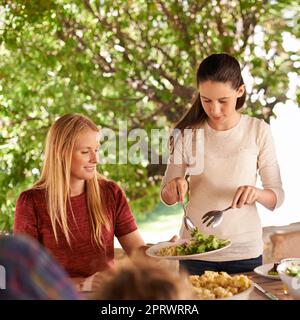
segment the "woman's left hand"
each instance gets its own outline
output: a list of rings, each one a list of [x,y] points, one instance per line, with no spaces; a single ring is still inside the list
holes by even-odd
[[[171,242],[175,242],[179,240],[179,237],[177,235],[175,235],[173,236],[172,237],[170,240],[167,241]]]
[[[138,255],[140,254],[145,257],[148,257],[147,253],[146,255],[146,250],[150,248],[152,246],[148,244],[143,246],[142,246],[138,248],[139,249],[135,251],[134,254],[138,254]],[[175,242],[179,240],[179,237],[176,235],[175,235],[169,240],[167,241],[170,242]],[[163,242],[165,242],[164,240]]]
[[[232,208],[240,208],[245,205],[247,204],[250,205],[257,201],[261,190],[253,186],[249,186],[245,185],[247,186],[240,186],[237,190],[234,196],[232,203]]]

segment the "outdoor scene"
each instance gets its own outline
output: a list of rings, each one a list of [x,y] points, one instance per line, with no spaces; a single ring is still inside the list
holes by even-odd
[[[50,185],[45,177],[39,188],[46,187],[46,196],[56,189],[57,196],[48,199],[42,210],[53,227],[53,237],[37,228],[46,229],[38,213],[39,200],[35,199],[29,215],[35,218],[36,238],[41,245],[47,248],[44,242],[61,235],[67,246],[73,238],[68,238],[70,213],[66,214],[69,204],[74,218],[77,209],[72,210],[71,196],[79,197],[90,188],[86,178],[82,178],[82,191],[74,193],[66,188],[74,182],[73,163],[63,152],[64,142],[45,142],[54,124],[66,114],[78,114],[88,117],[99,130],[95,147],[94,162],[90,159],[85,174],[96,181],[95,168],[105,178],[116,182],[104,188],[108,198],[100,201],[98,205],[86,204],[89,220],[79,220],[83,225],[91,223],[91,237],[101,248],[100,229],[116,219],[96,214],[107,204],[114,207],[121,220],[112,227],[115,242],[110,244],[100,271],[92,267],[81,275],[68,265],[67,272],[76,286],[77,291],[94,291],[95,273],[104,271],[113,259],[127,255],[133,243],[148,246],[171,240],[173,236],[184,239],[192,236],[184,222],[185,209],[200,233],[216,237],[214,241],[230,238],[230,247],[216,257],[207,255],[193,259],[219,263],[255,259],[252,269],[229,269],[228,273],[246,275],[256,267],[262,267],[253,279],[259,284],[263,283],[263,276],[284,258],[300,258],[300,252],[297,248],[300,238],[300,207],[298,191],[300,153],[297,140],[300,135],[300,4],[293,0],[246,1],[226,0],[202,1],[171,0],[163,1],[56,0],[46,1],[5,0],[0,5],[0,236],[13,235],[17,220],[21,231],[32,230],[22,219],[29,207],[29,196],[19,199],[22,192],[31,188],[43,176],[53,177]],[[192,150],[192,129],[189,143],[190,150],[184,147],[182,165],[191,168],[189,161],[193,158],[202,169],[196,172],[188,171],[165,174],[172,157],[172,131],[199,99],[207,127],[200,128],[196,157]],[[207,85],[225,84],[233,81],[210,79],[213,70],[207,71],[207,79],[202,75],[199,65],[206,57],[223,53],[239,62],[242,80],[236,88],[230,88],[238,100],[245,95],[245,102],[239,110],[235,105],[231,121],[225,112],[226,102],[214,88]],[[228,160],[233,154],[234,142],[229,142],[225,135],[227,129],[229,139],[238,139],[239,134],[230,132],[248,121],[260,124],[256,141],[263,150],[256,153],[254,172],[249,179],[252,162],[243,167],[244,152],[253,152],[254,146],[245,146],[251,139],[251,131],[243,136],[235,166]],[[242,200],[244,223],[239,232],[238,214],[223,213],[223,227],[207,227],[201,217],[210,210],[236,209],[231,204],[232,200],[237,206]],[[284,290],[277,272],[275,280],[268,278],[266,289],[279,299],[300,299],[300,288]],[[175,258],[166,261],[175,269],[182,268],[185,262]],[[263,299],[262,293],[249,292],[244,298]],[[207,143],[220,136],[224,134],[220,147]],[[129,238],[129,234],[134,233],[134,220],[141,235]],[[212,156],[224,152],[222,160],[216,158],[206,167]],[[91,192],[90,200],[102,190],[101,185]],[[263,168],[273,166],[279,169],[261,174]],[[242,278],[245,291],[254,285]],[[90,142],[91,135],[82,136],[82,144]],[[62,175],[55,171],[53,163],[63,168]],[[214,117],[208,112],[216,112],[217,103],[221,116]],[[166,196],[161,191],[161,185],[170,187]],[[197,265],[186,263],[185,267],[191,272]],[[67,215],[55,216],[53,207]],[[186,130],[193,128],[195,121],[185,125]],[[71,125],[73,119],[65,120],[65,128]],[[263,159],[267,150],[270,154],[263,166]],[[130,208],[122,217],[123,208],[128,204]],[[240,256],[236,253],[243,247],[244,253]],[[204,254],[204,249],[190,254]],[[55,150],[50,161],[51,145]],[[251,177],[258,182],[250,186]],[[233,183],[240,191],[231,190]],[[79,140],[74,139],[73,151]],[[181,135],[183,127],[176,127]],[[222,172],[233,167],[233,172]],[[209,190],[215,190],[216,194],[210,195]],[[57,187],[64,180],[64,187]],[[300,278],[300,269],[295,273]],[[262,239],[254,238],[258,233]]]

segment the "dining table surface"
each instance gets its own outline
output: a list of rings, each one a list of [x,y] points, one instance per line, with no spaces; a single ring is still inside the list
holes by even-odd
[[[249,272],[247,273],[242,273],[245,275],[249,277],[253,282],[257,284],[262,288],[273,295],[274,296],[278,298],[278,300],[294,300],[294,299],[286,290],[281,280],[267,278],[263,276],[259,275],[254,272]],[[252,292],[250,293],[249,300],[270,300],[270,298],[266,295],[254,287]],[[81,292],[81,293],[85,299],[91,299],[94,293],[92,292]]]
[[[280,300],[294,300],[294,299],[287,291],[284,286],[283,282],[279,279],[272,279],[259,275],[254,272],[250,272],[246,273],[242,273],[248,276],[253,282],[257,284],[265,290],[270,293],[276,297]],[[256,288],[254,287],[253,291],[250,294],[249,300],[270,300],[270,298],[265,295],[265,294],[261,292]]]

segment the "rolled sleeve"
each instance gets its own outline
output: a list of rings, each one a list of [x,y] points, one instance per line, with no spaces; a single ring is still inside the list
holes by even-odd
[[[166,184],[174,179],[178,177],[180,177],[184,178],[186,174],[187,168],[187,163],[186,163],[183,151],[182,144],[182,140],[181,135],[178,139],[177,137],[175,144],[174,142],[174,148],[173,152],[170,152],[170,156],[169,157],[166,171],[162,180],[160,191],[160,198],[163,203],[167,206],[173,206],[174,204],[170,205],[165,202],[162,198],[162,191]]]
[[[258,158],[258,168],[262,183],[264,189],[272,190],[275,194],[277,199],[275,209],[279,207],[283,204],[284,200],[284,191],[282,187],[282,183],[281,179],[280,170],[277,160],[275,147],[272,135],[270,126],[265,123],[263,132],[261,136],[260,145],[260,150]]]

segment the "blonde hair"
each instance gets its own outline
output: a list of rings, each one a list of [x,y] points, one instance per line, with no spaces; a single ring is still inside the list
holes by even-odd
[[[71,169],[72,153],[76,139],[81,132],[88,129],[99,131],[98,127],[88,118],[82,115],[76,114],[66,114],[58,119],[51,127],[47,135],[45,151],[45,158],[40,179],[33,185],[34,189],[46,189],[47,207],[56,241],[58,242],[57,231],[57,223],[61,228],[68,243],[71,247],[70,234],[70,230],[67,221],[67,205],[69,204],[71,212],[74,216],[70,202],[70,187]],[[98,180],[104,178],[96,171],[94,177],[86,182],[87,206],[92,228],[92,234],[95,241],[98,246],[102,246],[101,232],[102,226],[110,230],[109,220],[106,213],[106,209],[101,194]]]
[[[188,275],[184,272],[180,273],[170,268],[166,261],[162,260],[157,261],[148,257],[139,255],[135,255],[128,258],[122,259],[116,269],[108,271],[103,274],[103,279],[96,293],[91,298],[94,300],[175,300],[196,299],[193,288],[188,280]]]

